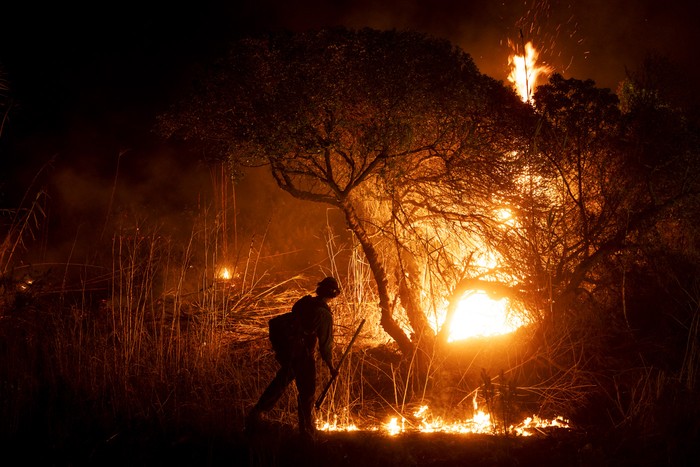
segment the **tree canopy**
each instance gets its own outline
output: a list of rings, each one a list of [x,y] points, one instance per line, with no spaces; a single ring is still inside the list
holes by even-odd
[[[522,103],[513,90],[479,72],[468,54],[448,42],[409,31],[390,31],[336,29],[241,40],[232,46],[229,54],[208,70],[189,97],[161,117],[160,128],[165,135],[194,140],[236,168],[247,166],[267,166],[279,187],[297,198],[333,205],[341,211],[368,264],[378,298],[381,325],[407,358],[418,365],[436,344],[444,344],[456,305],[467,291],[481,289],[495,296],[510,297],[542,333],[556,332],[556,352],[546,354],[555,374],[548,379],[560,388],[578,388],[565,369],[576,364],[580,349],[595,346],[603,334],[593,335],[599,324],[627,320],[626,277],[636,267],[649,267],[652,236],[658,242],[664,225],[678,225],[697,201],[697,129],[684,116],[637,83],[628,83],[622,106],[612,91],[595,87],[595,82],[554,76],[534,94],[534,105]],[[552,338],[542,338],[543,345],[551,349]],[[442,313],[439,324],[428,317]]]
[[[240,165],[268,164],[281,187],[296,196],[336,205],[370,176],[384,170],[397,159],[412,155],[440,151],[456,151],[455,143],[477,145],[493,135],[479,128],[497,107],[487,101],[487,96],[497,91],[499,84],[479,73],[470,56],[444,40],[433,39],[414,32],[334,29],[300,34],[283,34],[237,42],[226,57],[202,80],[194,98],[162,120],[165,131],[200,141],[220,156]]]
[[[378,251],[382,236],[386,237],[386,219],[370,218],[363,201],[371,200],[407,207],[412,203],[419,209],[426,207],[435,215],[447,215],[450,208],[442,201],[430,202],[441,185],[466,200],[478,196],[483,202],[495,194],[497,180],[501,185],[507,181],[505,159],[512,159],[514,144],[519,143],[517,117],[528,111],[511,90],[479,72],[468,54],[448,42],[413,32],[339,29],[245,40],[235,44],[226,58],[203,80],[192,98],[161,120],[166,133],[196,139],[235,165],[267,165],[279,186],[296,197],[340,207],[366,255],[377,284],[383,326],[407,354],[413,345],[394,319],[387,268],[399,264]],[[426,327],[422,310],[416,309],[411,320],[421,335]]]

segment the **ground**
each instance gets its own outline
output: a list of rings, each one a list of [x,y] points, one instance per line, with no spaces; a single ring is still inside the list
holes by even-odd
[[[578,436],[563,430],[536,437],[509,437],[486,435],[462,435],[438,433],[406,433],[393,436],[375,431],[339,432],[321,432],[314,441],[302,439],[293,426],[267,423],[257,432],[249,435],[242,431],[223,436],[192,434],[178,436],[128,433],[121,433],[95,444],[85,440],[60,447],[37,450],[31,446],[24,446],[23,463],[42,465],[121,466],[240,466],[319,466],[330,467],[353,466],[367,467],[450,466],[464,465],[473,467],[488,466],[590,466],[600,467],[605,464],[595,462],[595,451],[580,445]]]
[[[84,432],[79,435],[75,433],[60,444],[43,443],[35,438],[24,443],[0,441],[6,459],[22,459],[2,465],[12,465],[168,467],[183,466],[245,466],[258,467],[273,466],[374,467],[428,467],[447,466],[492,467],[550,467],[588,467],[697,466],[700,459],[697,442],[680,446],[667,438],[647,439],[626,435],[592,434],[574,430],[556,428],[530,437],[410,432],[392,436],[380,431],[322,432],[314,441],[304,440],[298,435],[294,426],[266,421],[255,434],[247,434],[239,428],[225,434],[215,429],[186,433],[171,433],[166,429],[156,434],[152,429],[123,431],[106,438],[103,433]]]

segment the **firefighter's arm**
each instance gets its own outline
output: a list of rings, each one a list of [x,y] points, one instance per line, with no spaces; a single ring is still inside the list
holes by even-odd
[[[331,375],[335,376],[338,372],[333,363],[332,355],[333,337],[332,316],[327,311],[327,315],[324,318],[318,333],[319,345],[319,350],[322,358],[328,367]]]

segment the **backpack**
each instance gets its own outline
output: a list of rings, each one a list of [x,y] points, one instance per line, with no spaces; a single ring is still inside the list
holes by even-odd
[[[268,321],[269,339],[276,354],[288,356],[301,349],[304,345],[305,340],[308,334],[303,328],[302,323],[302,316],[306,311],[311,309],[317,305],[317,299],[308,295],[303,297],[294,304],[291,311],[272,318]]]
[[[269,339],[276,354],[281,355],[289,355],[296,346],[302,342],[302,332],[301,325],[298,314],[293,312],[288,312],[272,318],[268,321],[269,335]]]

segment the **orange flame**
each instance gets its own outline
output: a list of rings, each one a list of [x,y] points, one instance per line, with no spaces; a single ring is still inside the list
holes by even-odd
[[[496,300],[491,298],[484,292],[476,292],[467,296],[460,301],[451,323],[448,341],[451,342],[478,336],[493,336],[511,333],[526,323],[525,318],[508,312],[508,303],[507,299]]]
[[[395,436],[409,432],[463,434],[491,434],[495,432],[494,424],[489,413],[478,407],[476,393],[473,402],[474,410],[471,418],[449,421],[444,420],[440,417],[433,417],[427,405],[420,406],[413,414],[413,422],[409,422],[405,417],[391,417],[387,422],[377,426],[371,426],[360,429],[353,423],[343,424],[337,422],[337,416],[332,423],[317,420],[316,425],[319,430],[328,432],[349,431],[375,431],[382,432],[390,436]],[[525,437],[532,436],[547,428],[559,428],[566,429],[571,428],[569,421],[560,416],[550,419],[546,419],[533,415],[516,424],[510,425],[507,430],[509,434]]]
[[[232,279],[232,274],[228,267],[222,267],[220,268],[219,268],[216,275],[218,279],[223,280],[228,280]]]
[[[523,102],[530,102],[534,87],[536,86],[538,79],[548,74],[552,71],[551,67],[544,65],[537,65],[537,59],[539,54],[535,49],[531,42],[527,42],[524,47],[525,51],[524,55],[520,55],[513,53],[509,58],[509,63],[511,70],[508,79],[513,85],[516,91],[520,96]]]

